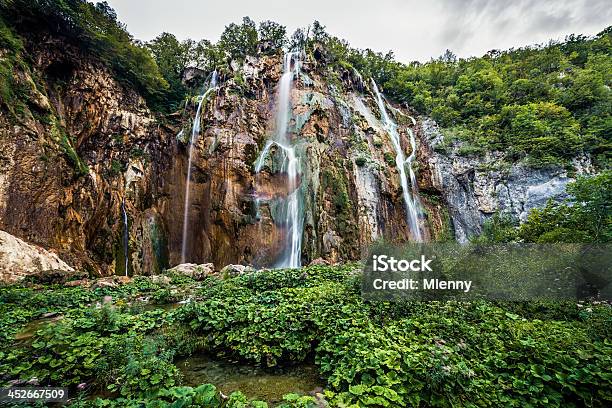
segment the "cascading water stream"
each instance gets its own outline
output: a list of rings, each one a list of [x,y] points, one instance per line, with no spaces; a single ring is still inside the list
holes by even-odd
[[[410,137],[411,153],[406,160],[406,164],[409,171],[409,175],[411,183],[412,195],[417,211],[419,211],[422,207],[421,202],[419,197],[418,186],[416,179],[416,175],[413,169],[412,164],[416,156],[416,140],[415,135],[411,128],[407,128]],[[414,127],[416,124],[416,120],[412,117],[410,117]]]
[[[292,112],[290,96],[294,77],[298,75],[301,61],[299,52],[289,52],[284,56],[283,74],[279,82],[277,98],[277,107],[274,137],[267,142],[255,164],[255,172],[258,173],[262,170],[265,160],[273,146],[277,146],[282,154],[282,160],[279,171],[286,174],[288,195],[280,205],[282,224],[286,232],[285,246],[280,257],[275,266],[281,268],[298,268],[301,264],[301,250],[303,227],[302,204],[299,185],[300,171],[300,164],[294,147],[288,137],[288,127]],[[257,206],[260,199],[256,199]]]
[[[124,260],[125,276],[128,276],[128,263],[129,255],[128,253],[129,249],[129,242],[128,219],[125,202],[125,197],[123,197],[121,206],[123,225],[123,240]]]
[[[413,132],[409,129],[410,139],[412,150],[410,155],[406,160],[404,152],[401,146],[400,137],[395,122],[391,119],[386,110],[384,100],[374,80],[372,80],[373,88],[375,92],[377,104],[379,109],[384,127],[391,139],[396,153],[396,164],[400,177],[401,186],[407,214],[407,219],[412,237],[416,242],[422,242],[423,238],[419,223],[420,201],[418,197],[418,192],[415,173],[412,168],[412,163],[415,157],[416,147],[416,143]],[[411,189],[408,184],[408,175],[410,178]],[[406,174],[406,167],[409,167],[409,175]]]
[[[184,211],[182,237],[181,259],[181,263],[185,263],[186,259],[188,242],[189,222],[190,189],[190,183],[192,166],[193,152],[193,147],[199,135],[201,126],[201,115],[203,103],[207,98],[210,93],[215,91],[217,86],[217,71],[215,70],[211,75],[210,81],[208,85],[200,96],[192,128],[192,133],[189,141],[188,164],[186,180],[186,184],[184,204]]]

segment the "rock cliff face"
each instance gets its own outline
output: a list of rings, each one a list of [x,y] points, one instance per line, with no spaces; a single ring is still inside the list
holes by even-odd
[[[529,212],[534,208],[544,206],[549,199],[558,201],[568,198],[565,191],[568,183],[574,180],[564,168],[533,169],[520,164],[511,165],[500,161],[500,155],[489,153],[482,157],[464,156],[457,153],[461,147],[461,142],[456,142],[448,147],[444,142],[444,138],[434,121],[423,117],[420,123],[420,134],[430,180],[432,187],[441,192],[448,209],[454,229],[455,238],[460,242],[466,242],[469,237],[479,234],[485,220],[496,212],[508,214],[522,222],[526,220]],[[575,174],[583,174],[592,172],[592,167],[587,157],[574,161]]]
[[[322,257],[331,261],[358,259],[369,243],[380,238],[392,241],[404,241],[410,238],[396,168],[386,157],[394,157],[392,144],[379,119],[373,96],[354,73],[346,72],[340,77],[332,77],[321,62],[311,57],[304,62],[291,95],[293,114],[289,126],[289,132],[300,158],[302,171],[300,182],[305,191],[304,210],[303,263]],[[282,173],[274,171],[274,163],[267,161],[262,172],[255,174],[254,165],[260,151],[274,131],[276,85],[281,75],[282,65],[281,57],[248,58],[242,65],[232,64],[231,69],[221,74],[221,84],[216,94],[207,100],[202,113],[202,134],[196,141],[197,152],[194,156],[191,184],[189,259],[194,262],[212,261],[217,265],[240,262],[258,265],[270,265],[278,255],[286,233],[275,224],[274,199],[288,195]],[[187,138],[176,138],[173,154],[176,158],[165,180],[163,215],[168,222],[170,262],[177,263],[180,255],[183,202],[185,186]],[[176,132],[183,135],[190,134],[192,108],[188,112],[184,128]],[[397,117],[404,121],[400,128],[408,152],[410,148],[406,134],[410,121]],[[430,219],[436,219],[437,213],[431,212]]]
[[[40,38],[27,45],[29,64],[17,64],[13,72],[15,86],[21,89],[22,98],[9,109],[3,107],[0,123],[0,228],[31,243],[54,249],[71,265],[99,274],[121,272],[114,265],[123,265],[120,239],[122,226],[120,212],[122,197],[126,196],[130,220],[129,226],[133,242],[140,241],[134,250],[139,259],[132,263],[134,272],[140,272],[144,268],[159,269],[160,261],[151,255],[151,224],[156,222],[157,212],[153,204],[157,195],[157,174],[163,174],[164,133],[138,94],[119,85],[107,69],[59,39]]]
[[[137,92],[119,84],[105,67],[56,38],[44,38],[27,44],[29,63],[16,66],[12,75],[25,96],[18,109],[2,107],[0,121],[0,230],[55,252],[71,266],[99,275],[156,273],[180,262],[189,141],[197,102],[191,99],[181,111],[165,118],[153,115]],[[291,91],[292,117],[288,130],[300,160],[304,216],[302,264],[320,258],[332,262],[359,259],[372,241],[382,239],[398,243],[410,239],[393,145],[383,125],[371,89],[354,70],[332,71],[316,56],[307,56]],[[282,73],[282,56],[265,56],[231,64],[221,70],[219,86],[202,105],[201,132],[195,140],[189,195],[187,261],[200,264],[211,262],[218,268],[228,264],[271,265],[278,256],[287,232],[278,226],[275,200],[289,195],[283,173],[278,172],[273,161],[267,159],[260,173],[255,173],[255,161],[274,129],[277,84]],[[508,211],[523,220],[531,208],[544,204],[548,198],[562,199],[569,176],[562,170],[532,170],[519,166],[497,168],[494,154],[477,159],[438,149],[443,140],[433,121],[419,117],[414,125],[407,109],[390,106],[389,112],[397,123],[403,150],[410,154],[408,128],[417,132],[418,181],[423,205],[422,224],[426,240],[455,236],[460,242],[479,232],[484,219],[496,211]],[[123,237],[128,231],[127,272]]]

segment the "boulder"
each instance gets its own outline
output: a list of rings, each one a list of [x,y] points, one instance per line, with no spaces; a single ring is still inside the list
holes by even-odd
[[[210,263],[202,264],[184,263],[186,264],[180,264],[168,270],[167,272],[185,276],[197,280],[201,280],[208,276],[215,275],[215,269],[214,264]]]
[[[64,286],[69,287],[74,287],[79,286],[86,287],[86,288],[90,287],[92,283],[90,280],[86,279],[82,279],[78,280],[74,280],[70,281],[64,283]]]
[[[238,276],[254,271],[253,267],[235,264],[230,264],[222,268],[220,272],[221,276],[225,278]]]
[[[129,283],[132,281],[132,278],[125,276],[109,276],[107,277],[103,277],[96,280],[91,287],[92,289],[101,288],[115,288],[121,285]]]
[[[49,275],[55,276],[56,278],[60,276],[74,274],[75,270],[58,257],[56,254],[34,245],[29,244],[22,240],[4,231],[0,231],[0,282],[16,282],[22,280],[27,276],[40,275],[48,271],[52,271]]]
[[[315,259],[309,263],[309,266],[314,266],[329,265],[330,263],[326,260],[322,258],[317,258]]]
[[[103,288],[115,288],[119,286],[119,283],[115,280],[113,276],[109,276],[111,277],[106,277],[98,279],[95,282],[92,286],[92,289]]]
[[[151,282],[157,284],[164,286],[166,286],[170,284],[172,279],[168,276],[164,275],[151,275],[150,278]]]
[[[120,284],[127,284],[132,282],[132,278],[128,276],[115,276],[115,281],[116,281]]]

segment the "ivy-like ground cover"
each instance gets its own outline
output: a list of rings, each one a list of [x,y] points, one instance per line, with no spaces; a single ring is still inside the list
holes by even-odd
[[[354,265],[331,267],[310,267],[297,270],[262,271],[227,279],[211,277],[200,283],[176,276],[170,284],[158,284],[143,276],[122,287],[91,290],[81,288],[43,287],[6,287],[0,289],[2,344],[0,348],[0,387],[34,378],[42,385],[67,386],[76,397],[71,407],[266,407],[265,401],[251,401],[239,391],[225,397],[210,383],[194,387],[181,386],[181,376],[174,362],[178,357],[203,352],[269,366],[285,365],[314,359],[326,384],[326,390],[317,396],[286,395],[282,407],[348,406],[399,407],[413,406],[460,407],[523,407],[527,406],[600,407],[612,405],[612,312],[609,304],[545,303],[438,302],[420,303],[368,303],[361,300],[359,267]],[[160,301],[172,301],[177,292],[191,293],[195,300],[175,309],[143,310],[134,300],[137,296],[155,297]],[[63,318],[41,327],[30,341],[16,341],[14,336],[27,322],[51,312],[61,313]],[[104,296],[113,296],[112,304],[101,305]]]

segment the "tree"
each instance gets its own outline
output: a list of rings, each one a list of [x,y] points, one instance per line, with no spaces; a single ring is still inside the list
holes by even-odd
[[[583,146],[583,141],[579,134],[579,125],[568,110],[551,102],[541,102],[522,105],[512,105],[503,107],[498,117],[499,128],[503,134],[502,138],[506,146],[522,154],[528,154],[535,158],[540,164],[555,163],[555,158],[564,157],[573,157]]]
[[[183,71],[187,66],[190,60],[190,52],[193,45],[188,41],[182,43],[178,41],[176,37],[172,34],[164,32],[146,44],[146,46],[151,52],[163,76],[170,82],[180,81],[180,77]]]
[[[248,17],[244,17],[241,26],[233,23],[225,27],[218,44],[219,48],[226,53],[233,59],[243,59],[248,55],[255,55],[257,50],[258,38],[258,33],[255,23]]]
[[[325,30],[326,27],[322,25],[319,21],[315,20],[313,23],[312,28],[312,41],[316,43],[324,44],[329,37],[329,36]]]
[[[264,21],[259,24],[259,28],[258,30],[260,43],[266,43],[267,49],[272,52],[276,52],[284,47],[287,42],[286,33],[286,27],[272,21]]]
[[[207,72],[211,72],[216,68],[221,65],[224,57],[223,52],[219,47],[211,43],[209,40],[204,39],[194,44],[191,50],[190,57],[190,63],[194,66]]]
[[[40,0],[13,0],[0,2],[0,17],[11,24],[16,30],[31,33],[42,32],[62,36],[69,43],[78,45],[83,52],[96,59],[114,71],[116,78],[127,86],[134,88],[144,96],[151,108],[158,110],[166,109],[167,94],[168,85],[148,50],[135,41],[122,24],[117,21],[117,16],[113,9],[105,2],[94,4],[84,0],[64,0],[60,1]]]
[[[306,46],[307,36],[303,29],[299,28],[292,34],[292,35],[289,41],[289,49],[293,50],[297,50],[302,49]]]

